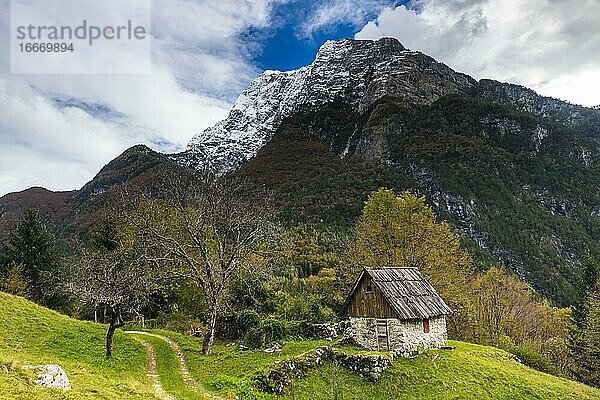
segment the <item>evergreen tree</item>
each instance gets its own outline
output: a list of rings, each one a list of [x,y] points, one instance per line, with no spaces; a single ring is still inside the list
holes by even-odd
[[[595,386],[600,386],[600,262],[587,251],[582,258],[581,273],[579,285],[579,302],[573,306],[571,329],[569,333],[569,347],[573,360],[575,377],[582,382]]]
[[[574,319],[570,333],[570,339],[569,346],[573,357],[575,377],[582,382],[592,386],[600,387],[600,283],[598,280],[594,288],[589,291],[579,313],[577,313]]]
[[[27,282],[29,297],[33,300],[47,306],[56,306],[58,301],[55,290],[57,281],[56,275],[59,268],[59,260],[56,250],[53,236],[46,230],[40,218],[38,210],[29,208],[25,213],[16,226],[13,232],[9,234],[8,241],[3,246],[2,256],[4,265],[13,268],[7,268],[3,277],[4,279],[11,278],[5,275],[15,268],[21,272],[23,281]]]
[[[578,303],[581,304],[585,301],[588,292],[593,289],[600,278],[600,263],[588,250],[582,256],[578,289]]]

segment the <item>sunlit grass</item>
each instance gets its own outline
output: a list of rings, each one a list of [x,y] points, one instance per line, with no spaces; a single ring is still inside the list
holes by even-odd
[[[0,399],[20,398],[27,399],[126,399],[154,399],[152,388],[147,384],[146,369],[147,360],[145,351],[142,346],[119,331],[115,335],[114,357],[108,361],[105,357],[104,342],[107,328],[103,325],[75,320],[34,304],[24,299],[0,292],[0,363],[12,363],[15,367],[9,372],[3,372],[0,368]],[[33,373],[23,370],[22,365],[57,364],[65,369],[73,389],[69,392],[61,392],[40,387],[34,384],[35,377]]]

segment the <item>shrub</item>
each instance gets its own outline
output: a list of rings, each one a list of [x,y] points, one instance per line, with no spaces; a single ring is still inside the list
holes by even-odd
[[[499,347],[513,354],[524,364],[539,371],[556,374],[555,369],[551,363],[550,358],[545,355],[537,348],[533,342],[526,340],[519,344],[515,344],[508,336],[502,336],[499,340]]]
[[[249,330],[246,335],[245,340],[246,345],[252,348],[260,348],[264,346],[266,341],[265,336],[263,329],[259,325]]]
[[[258,325],[250,329],[247,333],[245,339],[246,344],[251,347],[256,348],[264,347],[266,345],[275,341],[282,339],[287,336],[288,332],[285,323],[273,318],[265,319]]]
[[[265,337],[265,344],[284,338],[286,335],[286,329],[285,324],[281,321],[274,319],[270,318],[262,322],[261,327],[264,333]]]
[[[249,310],[244,310],[239,314],[238,323],[241,334],[246,334],[249,330],[260,325],[260,317],[258,313],[254,310],[248,309]]]

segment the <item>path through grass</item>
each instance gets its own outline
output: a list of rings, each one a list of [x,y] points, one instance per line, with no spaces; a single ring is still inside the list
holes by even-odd
[[[139,340],[148,344],[147,351],[152,359],[153,355],[156,361],[154,368],[157,378],[160,382],[156,388],[157,393],[168,392],[171,399],[175,398],[184,399],[202,399],[221,400],[222,398],[207,391],[196,383],[195,379],[191,377],[182,351],[176,342],[169,338],[158,334],[140,331],[126,331],[127,334],[131,334]],[[140,337],[144,337],[143,341]]]

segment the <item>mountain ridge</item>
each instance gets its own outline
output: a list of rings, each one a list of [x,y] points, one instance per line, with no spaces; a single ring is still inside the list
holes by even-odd
[[[600,247],[594,238],[600,237],[600,111],[540,96],[529,88],[485,79],[477,81],[423,54],[406,49],[397,40],[388,38],[377,41],[344,40],[327,42],[310,65],[294,71],[267,71],[239,96],[228,117],[194,138],[184,153],[163,155],[141,146],[132,147],[106,166],[68,202],[70,216],[61,223],[87,226],[99,209],[113,201],[120,186],[150,187],[160,173],[185,173],[190,169],[211,167],[219,173],[236,172],[280,192],[281,217],[288,223],[304,222],[339,225],[346,230],[358,215],[366,193],[383,186],[425,194],[442,219],[448,219],[475,252],[502,262],[541,292],[564,306],[572,300],[580,256],[585,249],[600,253]],[[0,198],[0,205],[10,203],[11,212],[16,216],[14,194]]]
[[[257,153],[260,148],[269,141],[281,120],[299,110],[299,106],[318,106],[331,102],[340,97],[350,101],[361,111],[384,95],[397,95],[415,103],[429,103],[446,94],[464,92],[472,88],[476,82],[465,74],[457,73],[445,65],[422,53],[409,50],[394,38],[384,38],[376,41],[345,39],[325,42],[310,65],[291,71],[267,71],[253,81],[247,90],[240,94],[227,118],[192,138],[185,154],[179,161],[185,165],[197,165],[199,158],[220,174],[234,170]]]

